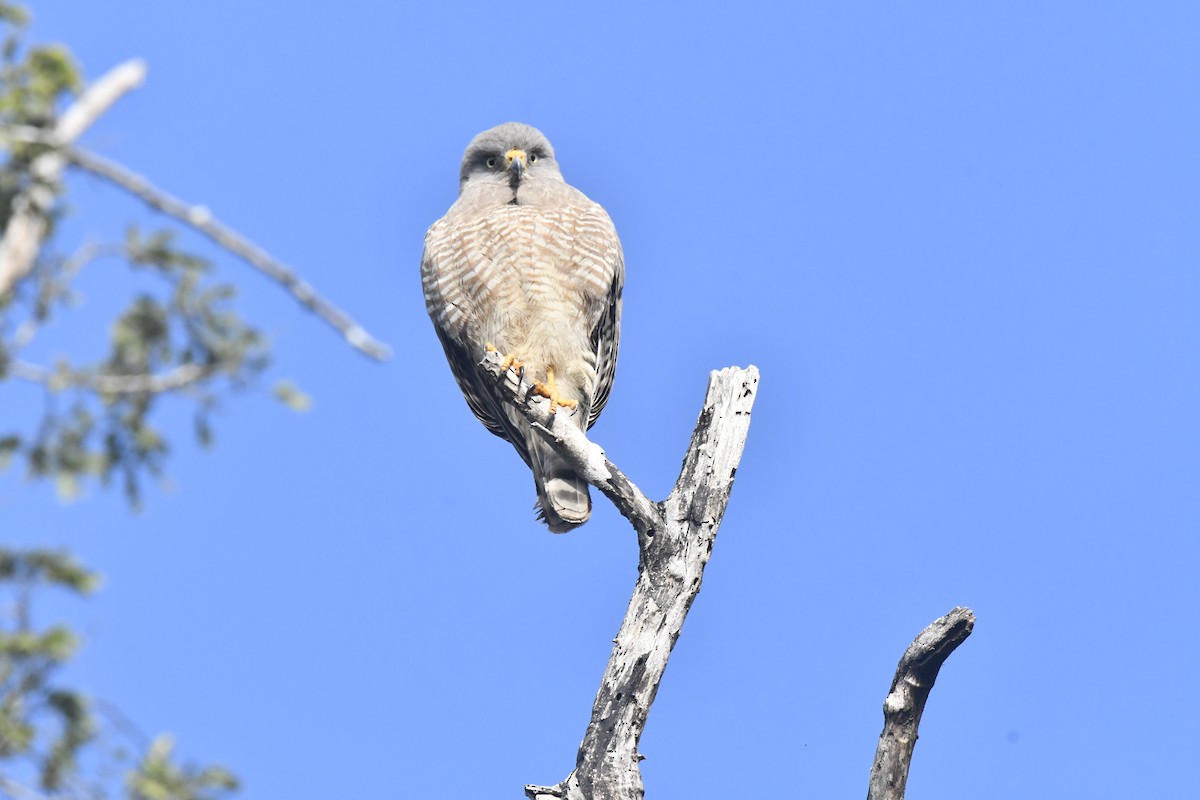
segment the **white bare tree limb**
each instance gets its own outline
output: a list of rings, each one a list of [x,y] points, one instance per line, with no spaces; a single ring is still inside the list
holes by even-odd
[[[13,798],[15,800],[51,800],[48,795],[40,793],[4,776],[0,776],[0,795]]]
[[[514,371],[500,372],[500,354],[488,353],[479,369],[497,380],[504,397],[520,410],[580,475],[611,499],[638,531],[639,573],[627,613],[618,633],[573,770],[567,778],[553,786],[527,785],[524,792],[532,800],[640,800],[644,792],[639,763],[638,743],[672,649],[696,595],[732,490],[734,475],[742,455],[758,384],[758,371],[755,367],[727,369],[711,373],[706,397],[677,482],[668,498],[653,504],[575,425],[557,423],[546,400],[528,394]]]
[[[68,147],[62,152],[71,163],[108,181],[138,198],[151,207],[184,223],[243,260],[285,288],[299,302],[339,332],[351,346],[373,359],[382,361],[390,357],[390,347],[374,338],[350,316],[320,295],[295,270],[279,261],[240,233],[217,220],[209,209],[203,205],[189,204],[156,187],[145,178],[117,163],[74,147]]]
[[[976,619],[970,608],[958,607],[925,628],[912,643],[901,658],[883,707],[884,723],[870,777],[868,800],[903,800],[911,761],[918,735],[918,727],[926,703],[941,666],[955,649],[971,634]]]
[[[52,187],[58,180],[66,162],[61,150],[55,149],[38,156],[31,165],[32,184],[14,198],[10,216],[0,244],[0,300],[8,296],[17,284],[32,268],[48,229],[48,215],[53,205],[55,196]],[[146,66],[140,59],[133,59],[118,66],[90,85],[63,114],[47,137],[61,147],[71,145],[124,94],[141,85],[146,73]]]
[[[192,363],[180,365],[163,373],[151,374],[118,375],[83,371],[52,370],[23,361],[14,361],[8,365],[8,372],[16,378],[45,386],[53,391],[74,387],[86,388],[101,394],[121,395],[158,394],[179,390],[202,381],[219,371],[219,367]]]
[[[665,501],[652,503],[575,424],[560,424],[547,399],[533,395],[514,370],[501,370],[501,354],[489,351],[479,366],[481,372],[496,381],[502,396],[524,414],[553,447],[587,481],[609,497],[639,533],[639,573],[627,613],[616,639],[572,773],[557,785],[526,785],[525,794],[531,800],[641,800],[644,795],[637,746],[671,651],[696,596],[723,517],[747,434],[758,381],[757,368],[731,368],[711,374],[706,398],[675,487]],[[975,619],[969,608],[956,608],[921,632],[902,656],[884,706],[885,724],[871,772],[868,800],[902,800],[920,719],[941,665],[971,632]]]
[[[386,360],[390,355],[390,348],[370,335],[363,326],[318,293],[295,270],[279,261],[240,233],[215,219],[210,210],[202,205],[185,203],[150,183],[146,178],[112,161],[77,148],[74,143],[84,131],[120,97],[143,82],[146,71],[145,63],[135,59],[120,65],[88,87],[50,130],[14,127],[5,132],[8,139],[45,144],[53,149],[37,157],[31,166],[32,185],[14,199],[12,213],[0,244],[0,300],[6,297],[33,266],[48,229],[47,220],[55,199],[53,187],[68,162],[109,182],[139,198],[149,206],[188,225],[283,286],[300,303],[338,331],[350,345],[374,360]]]

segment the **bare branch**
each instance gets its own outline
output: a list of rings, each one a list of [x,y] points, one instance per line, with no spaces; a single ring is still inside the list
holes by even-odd
[[[494,351],[488,351],[480,365],[480,371],[498,382],[505,398],[523,412],[535,427],[571,465],[578,474],[612,500],[617,509],[633,524],[640,537],[650,535],[662,526],[661,510],[658,505],[650,501],[605,455],[603,449],[590,441],[578,426],[570,424],[556,424],[560,412],[550,413],[549,401],[541,397],[529,395],[529,384],[522,385],[516,372],[512,369],[501,371],[502,356]]]
[[[86,267],[93,262],[101,259],[119,257],[127,254],[128,250],[127,245],[116,243],[90,242],[83,245],[73,254],[64,260],[58,271],[57,281],[64,286],[68,284]]]
[[[160,394],[179,390],[204,380],[220,371],[220,367],[212,365],[182,364],[164,373],[149,375],[118,375],[78,371],[55,371],[22,361],[13,361],[8,367],[10,373],[16,378],[43,385],[56,392],[71,387],[82,387],[102,394],[121,395]]]
[[[14,198],[11,214],[0,244],[0,298],[4,298],[32,268],[48,227],[47,218],[55,200],[52,186],[58,179],[65,163],[63,155],[58,149],[37,156],[30,167],[33,183]],[[60,146],[69,146],[120,98],[143,82],[147,70],[143,61],[135,59],[119,65],[88,87],[60,118],[48,138]]]
[[[146,65],[136,60],[121,65],[93,84],[61,118],[52,132],[17,126],[4,132],[12,140],[42,143],[55,148],[37,158],[31,167],[34,184],[14,200],[13,213],[0,245],[0,299],[8,293],[31,269],[47,229],[46,219],[55,198],[50,186],[57,180],[67,161],[110,182],[142,200],[151,207],[183,222],[251,265],[288,290],[295,299],[341,333],[349,344],[374,360],[387,360],[391,348],[373,337],[350,316],[317,293],[296,271],[279,261],[244,236],[215,219],[207,207],[187,204],[151,184],[147,179],[114,162],[74,147],[73,143],[93,121],[126,92],[142,83]]]
[[[382,361],[390,357],[390,347],[374,338],[350,316],[320,295],[291,268],[276,259],[241,234],[217,220],[206,206],[187,204],[153,185],[145,178],[112,161],[70,146],[63,153],[71,163],[108,181],[137,197],[151,207],[181,221],[240,258],[288,290],[296,300],[341,333],[349,344],[371,358]]]
[[[868,800],[903,800],[913,751],[918,737],[918,726],[927,700],[941,666],[954,650],[971,634],[975,621],[974,613],[968,608],[958,607],[925,628],[916,638],[900,660],[890,689],[884,704],[884,724],[871,772]]]
[[[4,776],[0,776],[0,793],[15,800],[51,800],[48,796],[14,781]]]
[[[745,443],[758,381],[757,368],[733,368],[711,373],[705,401],[675,488],[663,503],[651,503],[575,425],[556,424],[546,400],[529,396],[513,370],[501,375],[499,354],[489,353],[479,369],[499,381],[503,397],[520,410],[585,479],[609,497],[639,532],[639,574],[627,613],[617,636],[572,773],[557,786],[525,786],[526,796],[534,800],[638,800],[644,795],[637,746],[672,649],[699,588],[730,494]]]
[[[96,260],[121,255],[126,251],[122,245],[92,242],[81,246],[71,257],[65,259],[54,275],[42,288],[30,316],[22,321],[15,331],[8,344],[8,353],[10,357],[27,347],[37,334],[48,312],[48,308],[55,298],[66,292],[67,288],[77,275],[89,264]]]

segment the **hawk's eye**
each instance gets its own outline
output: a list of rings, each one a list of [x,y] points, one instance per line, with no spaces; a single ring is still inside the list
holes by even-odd
[[[530,164],[536,163],[539,159],[538,153],[530,153],[528,158]]]
[[[490,169],[494,168],[497,164],[497,159],[494,157],[489,157],[486,162],[486,167]]]

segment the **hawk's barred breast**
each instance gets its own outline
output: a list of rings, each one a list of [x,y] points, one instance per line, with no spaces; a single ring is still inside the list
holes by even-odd
[[[551,210],[530,206],[505,206],[485,216],[451,218],[450,214],[431,227],[427,237],[426,263],[423,278],[428,313],[449,332],[464,330],[471,320],[499,305],[512,310],[532,303],[564,304],[563,311],[584,316],[610,293],[620,259],[620,246],[606,212],[596,204]]]

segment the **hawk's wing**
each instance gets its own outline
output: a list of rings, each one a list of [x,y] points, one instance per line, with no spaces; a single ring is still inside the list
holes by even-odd
[[[624,273],[623,255],[618,243],[615,250],[615,258],[613,279],[607,297],[608,303],[591,334],[591,342],[596,358],[596,384],[587,422],[588,429],[596,422],[608,399],[614,379],[618,352]],[[612,235],[615,241],[615,230]]]
[[[524,433],[516,427],[494,390],[479,373],[477,367],[483,356],[482,346],[474,348],[466,331],[465,316],[455,299],[447,296],[447,290],[453,290],[454,284],[444,273],[448,265],[439,262],[443,243],[454,233],[444,230],[439,222],[431,227],[427,233],[421,265],[422,284],[427,308],[453,374],[471,410],[490,432],[511,442],[527,465],[530,461]]]

